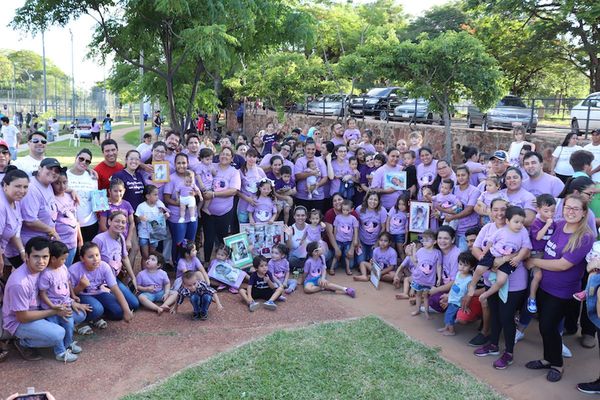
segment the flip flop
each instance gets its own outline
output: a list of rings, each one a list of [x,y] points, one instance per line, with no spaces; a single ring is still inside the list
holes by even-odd
[[[328,272],[330,276],[331,275],[334,276],[335,275],[335,271],[334,269],[330,269]]]
[[[533,360],[535,361],[531,361],[525,364],[525,367],[528,369],[538,370],[543,369],[549,369],[551,368],[550,364],[545,364],[540,360]]]
[[[557,382],[561,380],[562,376],[562,372],[557,369],[554,367],[549,367],[549,370],[547,374],[546,379],[550,382]]]

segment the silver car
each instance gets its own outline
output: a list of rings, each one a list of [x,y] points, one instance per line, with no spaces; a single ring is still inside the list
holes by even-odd
[[[429,110],[429,102],[421,97],[417,99],[408,99],[395,108],[392,115],[390,115],[390,119],[405,121],[414,121],[429,124],[436,123],[443,124],[443,120],[440,114]]]
[[[348,103],[348,96],[344,94],[333,94],[329,95],[325,95],[315,100],[308,103],[307,108],[307,113],[310,114],[323,115],[344,116]]]
[[[504,129],[511,129],[516,126],[525,126],[528,132],[535,132],[538,124],[538,115],[534,112],[532,116],[531,108],[527,107],[520,97],[508,95],[502,98],[495,107],[487,111],[487,113],[482,113],[476,106],[468,106],[467,124],[469,128],[473,128],[479,125],[485,130],[493,128]]]

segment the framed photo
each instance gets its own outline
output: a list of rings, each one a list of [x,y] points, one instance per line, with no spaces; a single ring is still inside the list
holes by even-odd
[[[109,206],[107,194],[107,190],[94,190],[90,192],[90,197],[92,209],[95,212],[97,212],[109,210]]]
[[[170,180],[170,165],[168,161],[156,161],[152,162],[153,169],[152,180],[157,183],[168,183]]]
[[[370,280],[376,289],[379,289],[379,287],[381,276],[382,269],[380,265],[376,262],[374,260],[372,263],[371,269]]]
[[[253,257],[250,248],[248,240],[248,235],[245,233],[241,233],[224,238],[224,243],[232,249],[232,258],[235,268],[242,268],[252,263]]]
[[[246,234],[250,243],[253,243],[253,249],[252,254],[253,256],[262,255],[267,258],[271,258],[271,248],[275,245],[284,242],[284,222],[278,221],[271,224],[265,223],[256,223],[253,227],[251,224],[245,223],[240,224],[240,232]]]
[[[407,180],[406,171],[392,171],[394,172],[389,172],[385,174],[384,181],[384,189],[391,188],[397,190],[407,190]]]
[[[426,202],[422,202],[412,201],[410,204],[409,227],[410,232],[422,233],[429,228],[430,214],[430,209],[431,205]]]
[[[229,286],[239,289],[246,275],[246,273],[240,269],[232,267],[231,265],[225,262],[220,262],[215,264],[209,269],[208,273],[209,277],[214,279]]]

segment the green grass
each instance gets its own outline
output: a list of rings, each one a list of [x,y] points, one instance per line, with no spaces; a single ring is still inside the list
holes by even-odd
[[[498,394],[463,371],[440,358],[436,351],[412,340],[402,333],[375,317],[368,317],[356,320],[323,324],[291,331],[278,331],[264,338],[217,356],[197,366],[186,369],[158,385],[139,393],[126,396],[123,400],[163,399],[334,399],[502,399]]]
[[[78,151],[84,148],[91,150],[92,154],[92,166],[96,165],[103,160],[103,156],[101,152],[100,147],[87,141],[80,141],[79,147],[69,146],[69,140],[61,140],[63,141],[49,143],[46,148],[46,156],[58,159],[62,166],[66,166],[68,167],[72,166],[75,160],[75,157]],[[29,150],[18,151],[20,156],[24,156],[28,154]]]
[[[139,125],[137,128],[127,132],[123,137],[125,141],[126,142],[131,145],[135,147],[137,147],[141,142],[140,143],[139,132]],[[152,130],[152,126],[150,126],[145,128],[145,132],[151,132]]]

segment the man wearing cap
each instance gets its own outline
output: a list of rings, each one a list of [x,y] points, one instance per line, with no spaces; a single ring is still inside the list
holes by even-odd
[[[44,158],[47,142],[47,137],[45,133],[40,131],[36,131],[29,134],[27,139],[29,148],[29,155],[22,157],[15,161],[14,165],[25,172],[31,177],[34,171],[37,171],[41,162]]]
[[[499,150],[494,152],[490,158],[491,164],[491,170],[493,174],[497,176],[501,180],[502,188],[505,188],[504,182],[506,171],[509,166],[507,153],[505,151]]]
[[[291,151],[291,147],[289,143],[285,142],[282,144],[275,142],[272,146],[272,153],[266,154],[261,161],[259,165],[265,172],[270,172],[271,168],[270,162],[273,156],[277,155],[283,158],[283,164],[291,167],[292,171],[292,175],[294,175],[294,163],[288,159]]]
[[[523,162],[524,168],[526,173],[529,178],[522,181],[522,188],[528,191],[536,197],[542,194],[548,193],[557,198],[564,188],[564,183],[558,178],[543,171],[543,157],[537,152],[530,151],[524,155]]]
[[[1,132],[4,140],[8,145],[8,148],[11,156],[11,160],[17,160],[17,151],[21,136],[20,132],[14,125],[10,125],[9,118],[5,116],[1,118],[2,124]]]
[[[600,183],[600,129],[596,129],[591,132],[591,142],[583,147],[583,150],[586,150],[590,152],[594,155],[594,159],[592,163],[591,178],[596,183]]]
[[[109,189],[109,180],[113,174],[124,169],[123,165],[117,161],[118,151],[118,145],[116,141],[112,139],[106,139],[101,144],[101,149],[105,159],[94,168],[98,175],[98,189]]]

